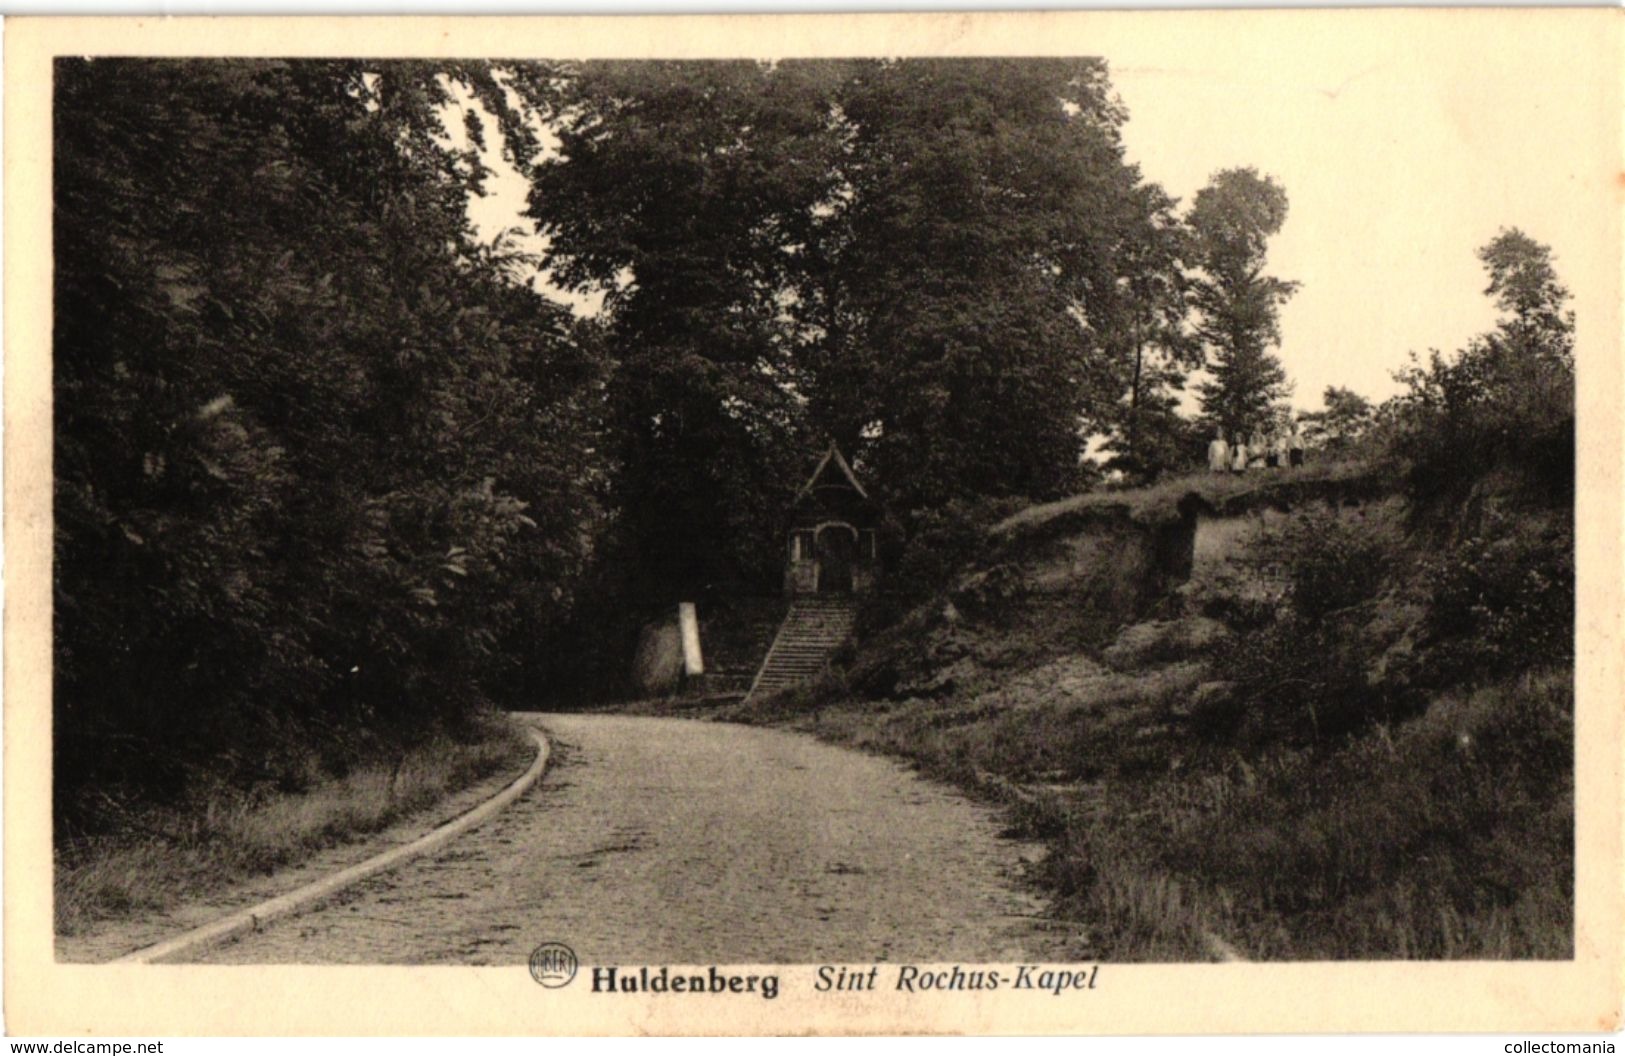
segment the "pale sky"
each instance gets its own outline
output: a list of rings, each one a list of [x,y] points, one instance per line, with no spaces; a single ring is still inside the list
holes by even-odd
[[[1283,184],[1291,204],[1286,225],[1271,245],[1270,271],[1303,285],[1283,310],[1281,357],[1294,387],[1292,403],[1302,410],[1318,407],[1327,385],[1345,385],[1377,401],[1399,390],[1390,377],[1411,351],[1453,350],[1494,323],[1476,250],[1505,226],[1517,226],[1554,249],[1559,275],[1575,294],[1583,364],[1588,338],[1612,352],[1617,341],[1617,290],[1612,289],[1609,223],[1617,223],[1618,111],[1609,107],[1610,50],[1606,35],[1586,32],[1601,23],[1566,23],[1549,9],[1526,21],[1518,12],[1389,12],[1381,22],[1325,12],[1300,12],[1301,20],[1243,12],[1185,13],[1163,22],[1102,17],[1100,34],[1077,41],[1111,64],[1113,84],[1131,112],[1124,134],[1130,158],[1186,206],[1216,170],[1249,164]],[[487,233],[513,222],[525,191],[516,177],[497,182],[498,196],[475,204],[474,218]]]
[[[1359,22],[1305,21],[1324,30],[1285,40],[1278,33],[1236,31],[1236,12],[1223,42],[1205,40],[1201,24],[1172,23],[1181,33],[1127,41],[1102,49],[1130,116],[1124,135],[1131,159],[1185,205],[1216,169],[1250,164],[1281,182],[1290,200],[1288,220],[1270,248],[1270,271],[1303,284],[1282,312],[1281,358],[1295,386],[1294,406],[1317,408],[1327,384],[1345,385],[1377,400],[1398,391],[1390,372],[1404,364],[1407,350],[1456,349],[1496,317],[1475,252],[1503,226],[1517,226],[1554,249],[1558,273],[1574,294],[1582,339],[1604,337],[1613,295],[1597,278],[1610,270],[1606,209],[1619,209],[1612,190],[1618,159],[1604,152],[1617,138],[1619,115],[1601,105],[1610,74],[1604,47],[1576,48],[1575,34],[1523,32],[1536,24],[1503,19],[1498,33],[1454,35],[1435,18],[1412,31],[1359,34]]]

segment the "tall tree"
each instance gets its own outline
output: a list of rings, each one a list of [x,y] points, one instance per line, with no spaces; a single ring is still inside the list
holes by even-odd
[[[1228,433],[1253,430],[1263,424],[1271,405],[1288,392],[1285,372],[1272,349],[1280,343],[1278,308],[1296,291],[1298,284],[1264,274],[1268,242],[1284,225],[1288,207],[1286,192],[1271,178],[1249,167],[1219,171],[1197,195],[1188,218],[1196,243],[1197,274],[1193,280],[1193,303],[1201,315],[1195,331],[1209,351],[1211,378],[1198,386],[1205,416]]]
[[[1490,278],[1486,292],[1503,312],[1494,330],[1475,337],[1451,358],[1432,350],[1426,363],[1415,362],[1395,376],[1408,387],[1395,408],[1401,447],[1411,458],[1413,480],[1421,493],[1441,493],[1471,485],[1477,471],[1500,461],[1524,467],[1557,497],[1567,502],[1573,485],[1575,376],[1573,362],[1575,316],[1567,305],[1569,293],[1557,278],[1550,249],[1517,229],[1504,230],[1477,252]]]
[[[1492,297],[1503,315],[1495,335],[1525,355],[1548,359],[1572,366],[1575,319],[1573,311],[1568,308],[1569,290],[1558,280],[1551,250],[1517,228],[1505,229],[1477,252],[1491,280],[1484,293]]]
[[[555,120],[561,148],[535,170],[531,212],[550,241],[554,273],[576,289],[607,288],[606,332],[619,364],[610,388],[620,439],[618,489],[624,538],[647,582],[692,586],[739,568],[777,565],[777,516],[816,437],[836,437],[899,513],[973,496],[1052,496],[1074,483],[1084,431],[1114,420],[1124,392],[1139,391],[1125,365],[1133,355],[1174,347],[1169,320],[1182,316],[1171,203],[1124,161],[1119,129],[1124,118],[1099,60],[589,64],[521,85]],[[1141,387],[1150,393],[1169,375],[1141,362]]]
[[[956,499],[989,496],[1050,497],[1076,481],[1082,433],[1110,413],[1124,377],[1106,361],[1127,347],[1120,334],[1130,322],[1117,284],[1130,260],[1131,226],[1154,206],[1134,200],[1140,176],[1124,162],[1119,130],[1125,115],[1111,93],[1104,62],[1085,60],[911,60],[856,64],[840,86],[836,104],[843,131],[842,179],[823,223],[817,287],[805,300],[817,310],[822,340],[814,343],[808,384],[814,415],[857,441],[893,507],[906,514]]]
[[[406,733],[460,720],[485,700],[501,637],[526,621],[536,633],[565,614],[592,536],[597,364],[570,339],[567,317],[511,275],[512,260],[474,240],[465,206],[484,178],[477,152],[447,146],[452,80],[503,105],[486,70],[473,64],[65,59],[55,66],[55,705],[60,803],[69,814],[82,788],[179,782],[194,765],[238,767],[232,778],[268,780],[304,765],[299,730],[342,758],[341,730]]]
[[[534,169],[530,214],[550,241],[549,262],[558,281],[575,290],[605,290],[604,337],[616,364],[608,389],[615,467],[612,485],[620,563],[633,588],[662,600],[742,577],[764,579],[778,553],[777,523],[805,467],[793,353],[800,336],[792,292],[818,201],[828,197],[833,180],[829,104],[817,66],[747,62],[585,63],[564,75],[517,82],[551,116],[560,147]]]
[[[1188,229],[1174,213],[1175,202],[1156,184],[1143,184],[1126,198],[1111,268],[1117,273],[1108,297],[1094,297],[1093,326],[1109,354],[1102,359],[1102,377],[1110,387],[1096,395],[1091,404],[1104,409],[1096,415],[1097,426],[1106,432],[1107,468],[1118,470],[1132,479],[1147,480],[1192,460],[1197,452],[1191,424],[1179,414],[1179,397],[1191,370],[1202,365],[1203,346],[1187,328],[1191,290],[1184,270],[1193,248]]]

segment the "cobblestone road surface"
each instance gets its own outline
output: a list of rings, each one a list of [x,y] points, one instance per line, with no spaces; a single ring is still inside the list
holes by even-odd
[[[201,961],[253,963],[521,964],[542,941],[564,941],[585,964],[1015,960],[1055,957],[1057,936],[1038,920],[1044,905],[1020,880],[1021,864],[1036,857],[1037,847],[1002,838],[995,813],[892,762],[783,731],[664,718],[541,714],[522,716],[548,729],[555,747],[542,784],[494,819],[437,854],[365,882],[323,906],[197,956]]]

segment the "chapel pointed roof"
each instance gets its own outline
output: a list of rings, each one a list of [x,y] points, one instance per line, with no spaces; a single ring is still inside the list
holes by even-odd
[[[798,503],[811,494],[815,488],[828,485],[823,478],[832,472],[838,472],[846,485],[851,487],[863,500],[870,500],[866,490],[857,479],[851,467],[839,449],[836,443],[832,441],[812,474],[798,492],[795,501]],[[839,486],[840,481],[836,481],[834,486]]]

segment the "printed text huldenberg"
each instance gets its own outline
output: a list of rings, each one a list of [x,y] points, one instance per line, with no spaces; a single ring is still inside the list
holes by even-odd
[[[592,993],[721,994],[757,994],[770,1001],[779,995],[779,978],[775,975],[728,975],[711,966],[704,973],[679,971],[675,973],[665,966],[652,970],[645,966],[634,971],[611,966],[592,968]]]

